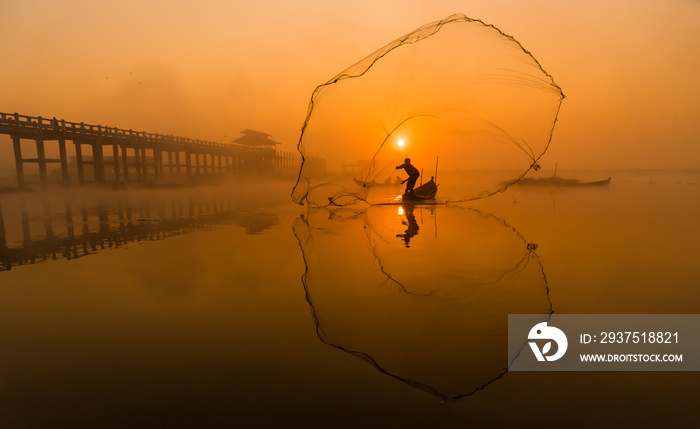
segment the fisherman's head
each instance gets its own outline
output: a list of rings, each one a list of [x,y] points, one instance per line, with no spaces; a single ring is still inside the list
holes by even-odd
[[[405,158],[405,163],[410,164],[411,161],[410,158]]]

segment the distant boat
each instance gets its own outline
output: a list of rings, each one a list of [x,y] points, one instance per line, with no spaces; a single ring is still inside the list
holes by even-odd
[[[528,186],[546,186],[559,187],[606,186],[611,182],[611,176],[604,180],[588,182],[584,182],[574,179],[564,179],[557,176],[557,163],[555,163],[554,175],[552,177],[540,178],[523,178],[513,184]]]
[[[359,186],[363,188],[378,187],[382,186],[383,187],[396,187],[402,184],[399,182],[391,182],[390,180],[383,182],[368,181],[364,181],[354,178],[355,183]]]
[[[409,202],[422,201],[427,200],[434,199],[437,193],[438,186],[435,182],[433,176],[429,181],[418,187],[414,188],[413,194],[404,193],[402,196],[402,201]]]
[[[607,186],[611,180],[611,176],[604,180],[596,181],[584,182],[574,179],[564,179],[554,176],[556,177],[538,178],[524,178],[514,183],[517,185],[526,186],[546,186],[565,187],[600,186]]]

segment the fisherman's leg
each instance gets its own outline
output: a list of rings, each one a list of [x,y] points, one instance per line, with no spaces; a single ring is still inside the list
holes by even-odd
[[[415,196],[414,191],[414,187],[417,180],[417,177],[410,177],[407,182],[407,188],[406,192],[413,196]]]

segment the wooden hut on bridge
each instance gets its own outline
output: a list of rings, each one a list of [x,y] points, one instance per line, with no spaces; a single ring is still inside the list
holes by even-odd
[[[281,144],[278,142],[270,139],[271,135],[266,133],[249,129],[241,131],[242,136],[234,140],[233,143],[260,150],[269,150],[276,151],[276,145]]]

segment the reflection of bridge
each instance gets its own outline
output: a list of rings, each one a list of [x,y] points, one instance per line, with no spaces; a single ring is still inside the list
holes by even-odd
[[[45,186],[50,180],[48,164],[60,164],[60,180],[66,185],[76,180],[80,184],[92,181],[100,183],[111,182],[157,182],[183,180],[192,181],[208,176],[251,172],[278,173],[292,173],[298,170],[300,160],[290,153],[278,152],[272,147],[254,147],[236,143],[226,144],[158,134],[59,120],[5,113],[0,113],[0,134],[10,135],[13,142],[18,187],[24,187],[27,182],[24,167],[27,163],[38,165],[40,183]],[[36,147],[36,157],[23,157],[21,139],[34,140]],[[58,145],[59,158],[47,158],[45,144],[54,140]],[[69,166],[66,141],[71,141],[75,149],[75,167]],[[91,150],[91,155],[83,155],[84,146]],[[112,154],[105,155],[105,149]]]
[[[274,213],[233,210],[231,198],[198,196],[189,199],[164,202],[148,202],[144,205],[130,202],[92,203],[65,198],[58,210],[45,198],[41,199],[41,207],[30,207],[26,199],[19,200],[19,211],[21,219],[21,231],[6,230],[7,222],[12,220],[19,230],[19,223],[10,218],[7,206],[0,208],[0,271],[10,270],[15,266],[63,258],[70,260],[96,253],[101,250],[121,247],[134,242],[161,240],[176,235],[211,229],[218,225],[236,224],[245,228],[247,234],[257,234],[276,224],[278,217]],[[10,233],[14,233],[14,238],[9,238]]]

